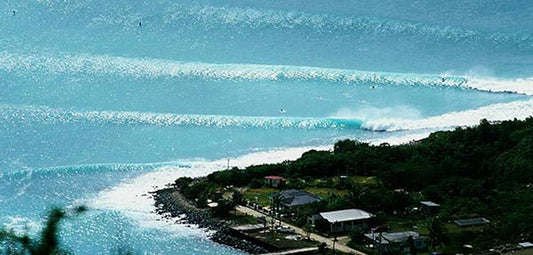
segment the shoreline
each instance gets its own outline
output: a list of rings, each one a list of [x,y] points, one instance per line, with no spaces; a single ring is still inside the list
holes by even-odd
[[[215,218],[209,213],[207,209],[200,209],[193,205],[185,198],[181,194],[178,187],[173,183],[166,183],[164,184],[160,183],[159,188],[148,192],[154,202],[153,205],[155,209],[153,212],[171,224],[190,225],[196,225],[201,229],[214,232],[207,235],[209,240],[242,251],[252,254],[268,253],[269,251],[261,247],[244,240],[231,236],[228,231],[229,227],[228,223]],[[268,151],[262,151],[249,153],[233,159],[236,167],[243,167],[260,163],[265,164],[280,162],[284,160],[293,160],[299,157],[304,153],[310,150],[332,150],[334,145],[323,145],[319,146],[306,146],[298,147],[278,148]],[[430,133],[424,132],[415,134],[411,134],[398,137],[394,139],[387,139],[391,145],[395,145],[416,142],[427,137]],[[211,164],[220,165],[220,169],[224,169],[225,159],[210,161]],[[372,144],[378,144],[383,143],[386,139],[376,139],[367,141]],[[261,162],[257,160],[258,156],[262,157]],[[204,173],[199,176],[204,176],[209,173]]]
[[[214,232],[207,237],[212,241],[224,245],[252,254],[268,253],[269,251],[262,247],[245,240],[235,237],[230,234],[229,228],[230,224],[227,222],[216,218],[206,209],[200,209],[191,204],[188,200],[181,195],[179,188],[173,185],[169,185],[168,187],[151,192],[154,200],[156,209],[155,212],[165,219],[173,222],[173,224],[196,225],[200,228],[212,231]]]

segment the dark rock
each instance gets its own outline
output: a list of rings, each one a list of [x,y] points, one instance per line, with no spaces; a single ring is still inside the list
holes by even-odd
[[[245,240],[230,235],[227,224],[213,217],[213,215],[207,210],[197,209],[181,203],[171,197],[172,193],[178,190],[174,187],[154,191],[152,194],[155,200],[156,213],[167,219],[176,218],[175,222],[179,224],[194,224],[206,229],[216,231],[210,237],[211,240],[218,243],[230,246],[243,251],[253,254],[267,253],[268,250]],[[181,215],[185,215],[185,218],[177,218]]]

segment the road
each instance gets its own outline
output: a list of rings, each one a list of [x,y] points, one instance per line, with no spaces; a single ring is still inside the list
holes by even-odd
[[[244,206],[239,205],[235,208],[240,212],[257,217],[262,216],[266,217],[268,223],[271,221],[271,217],[265,214]],[[333,240],[327,237],[325,237],[311,232],[310,239],[322,243],[326,243],[329,248],[333,248]],[[345,245],[335,242],[335,250],[339,250],[345,253],[361,255],[366,255],[366,254],[351,248]],[[300,228],[282,221],[282,224],[290,226],[295,229],[296,233],[301,235],[306,236],[306,231]]]

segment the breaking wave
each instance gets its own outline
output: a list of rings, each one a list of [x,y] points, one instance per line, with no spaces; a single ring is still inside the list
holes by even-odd
[[[317,118],[281,117],[245,116],[218,115],[176,114],[123,111],[80,111],[46,107],[47,106],[14,105],[2,104],[0,107],[0,119],[9,123],[24,122],[37,122],[51,125],[61,123],[74,123],[87,122],[98,125],[112,124],[117,125],[144,125],[167,126],[208,127],[214,127],[221,128],[225,127],[248,128],[261,128],[265,129],[280,128],[315,129],[360,128],[361,124],[361,120],[351,119]]]
[[[473,89],[490,92],[509,92],[533,95],[533,78],[524,78],[511,80],[458,76],[443,74],[424,74],[376,72],[329,68],[298,66],[246,64],[216,64],[196,62],[185,62],[159,59],[137,58],[131,58],[103,55],[62,55],[56,56],[11,54],[7,52],[0,52],[0,70],[23,75],[34,72],[39,72],[55,74],[85,74],[102,76],[111,75],[122,77],[145,78],[193,78],[207,80],[253,81],[316,81],[332,83],[355,84],[397,85],[408,86],[447,87],[466,89]]]
[[[341,69],[298,66],[272,65],[242,64],[216,64],[193,62],[184,62],[158,59],[130,58],[112,56],[78,55],[44,56],[40,55],[22,55],[0,52],[0,69],[9,72],[16,72],[24,74],[28,72],[40,72],[56,74],[69,73],[78,73],[96,75],[113,75],[126,77],[143,78],[171,77],[180,78],[196,78],[210,80],[246,80],[257,81],[261,80],[278,81],[290,80],[295,81],[320,81],[336,83],[346,83],[350,84],[365,83],[401,85],[444,86],[460,87],[465,85],[467,81],[464,77],[447,76],[442,82],[443,75],[400,73],[374,72]]]
[[[34,122],[51,125],[61,123],[82,123],[86,122],[96,125],[125,125],[130,126],[143,125],[191,127],[242,128],[282,129],[286,128],[299,129],[363,129],[373,131],[389,131],[433,129],[476,125],[482,119],[493,121],[509,120],[514,118],[523,119],[533,115],[533,99],[500,103],[469,110],[448,113],[437,116],[418,119],[403,119],[399,118],[377,119],[365,119],[332,117],[326,118],[282,117],[252,116],[212,115],[159,113],[124,111],[81,111],[41,106],[0,104],[0,119],[9,123]]]
[[[533,115],[533,99],[529,99],[507,103],[500,103],[469,110],[448,113],[437,116],[416,120],[389,119],[373,120],[366,121],[362,124],[362,128],[365,129],[379,131],[393,131],[406,130],[429,129],[446,128],[462,126],[470,126],[477,125],[481,119],[486,119],[490,121],[500,121],[514,119],[524,119]]]

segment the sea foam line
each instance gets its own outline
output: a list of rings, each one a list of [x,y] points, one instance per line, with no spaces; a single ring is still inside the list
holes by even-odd
[[[98,125],[112,124],[117,125],[185,126],[200,127],[214,127],[221,128],[226,127],[249,128],[262,128],[266,129],[277,128],[317,129],[332,128],[358,128],[362,125],[360,120],[352,119],[320,118],[282,117],[246,116],[218,115],[178,114],[125,111],[84,111],[70,110],[58,108],[52,108],[44,106],[20,105],[0,104],[0,118],[9,123],[22,122],[38,122],[52,125],[59,123],[74,123],[87,122]]]
[[[318,81],[328,83],[392,85],[438,87],[449,87],[465,89],[473,89],[490,92],[515,92],[533,95],[533,78],[511,79],[507,80],[486,78],[477,78],[466,76],[458,76],[443,74],[426,74],[404,73],[376,72],[329,68],[298,66],[246,64],[218,64],[195,62],[184,62],[160,59],[140,58],[132,58],[104,55],[91,55],[87,54],[77,55],[58,55],[14,54],[6,52],[0,52],[0,70],[21,75],[30,75],[34,72],[57,74],[82,74],[139,78],[192,78],[208,80],[253,81]]]
[[[135,220],[141,227],[148,228],[156,228],[160,230],[165,230],[174,233],[183,233],[183,226],[177,225],[169,221],[162,220],[160,216],[153,213],[155,200],[150,196],[144,195],[150,192],[163,187],[167,184],[172,183],[178,178],[183,176],[192,177],[204,176],[210,173],[221,170],[226,169],[228,163],[227,158],[211,161],[179,161],[191,167],[185,169],[173,166],[164,166],[108,189],[100,192],[93,198],[86,201],[90,208],[105,210],[118,211],[131,219]],[[244,168],[251,165],[279,163],[288,160],[294,160],[300,157],[303,153],[312,149],[319,150],[332,150],[334,145],[322,145],[320,146],[314,146],[283,148],[276,148],[264,151],[249,153],[242,156],[230,159],[230,167],[235,167]],[[428,132],[420,132],[422,133],[398,137],[388,140],[390,144],[398,144],[408,142],[414,139],[419,139],[427,136]],[[371,143],[380,143],[384,141],[378,141],[370,140]],[[199,231],[194,234],[202,234]],[[186,231],[189,235],[193,233]]]

